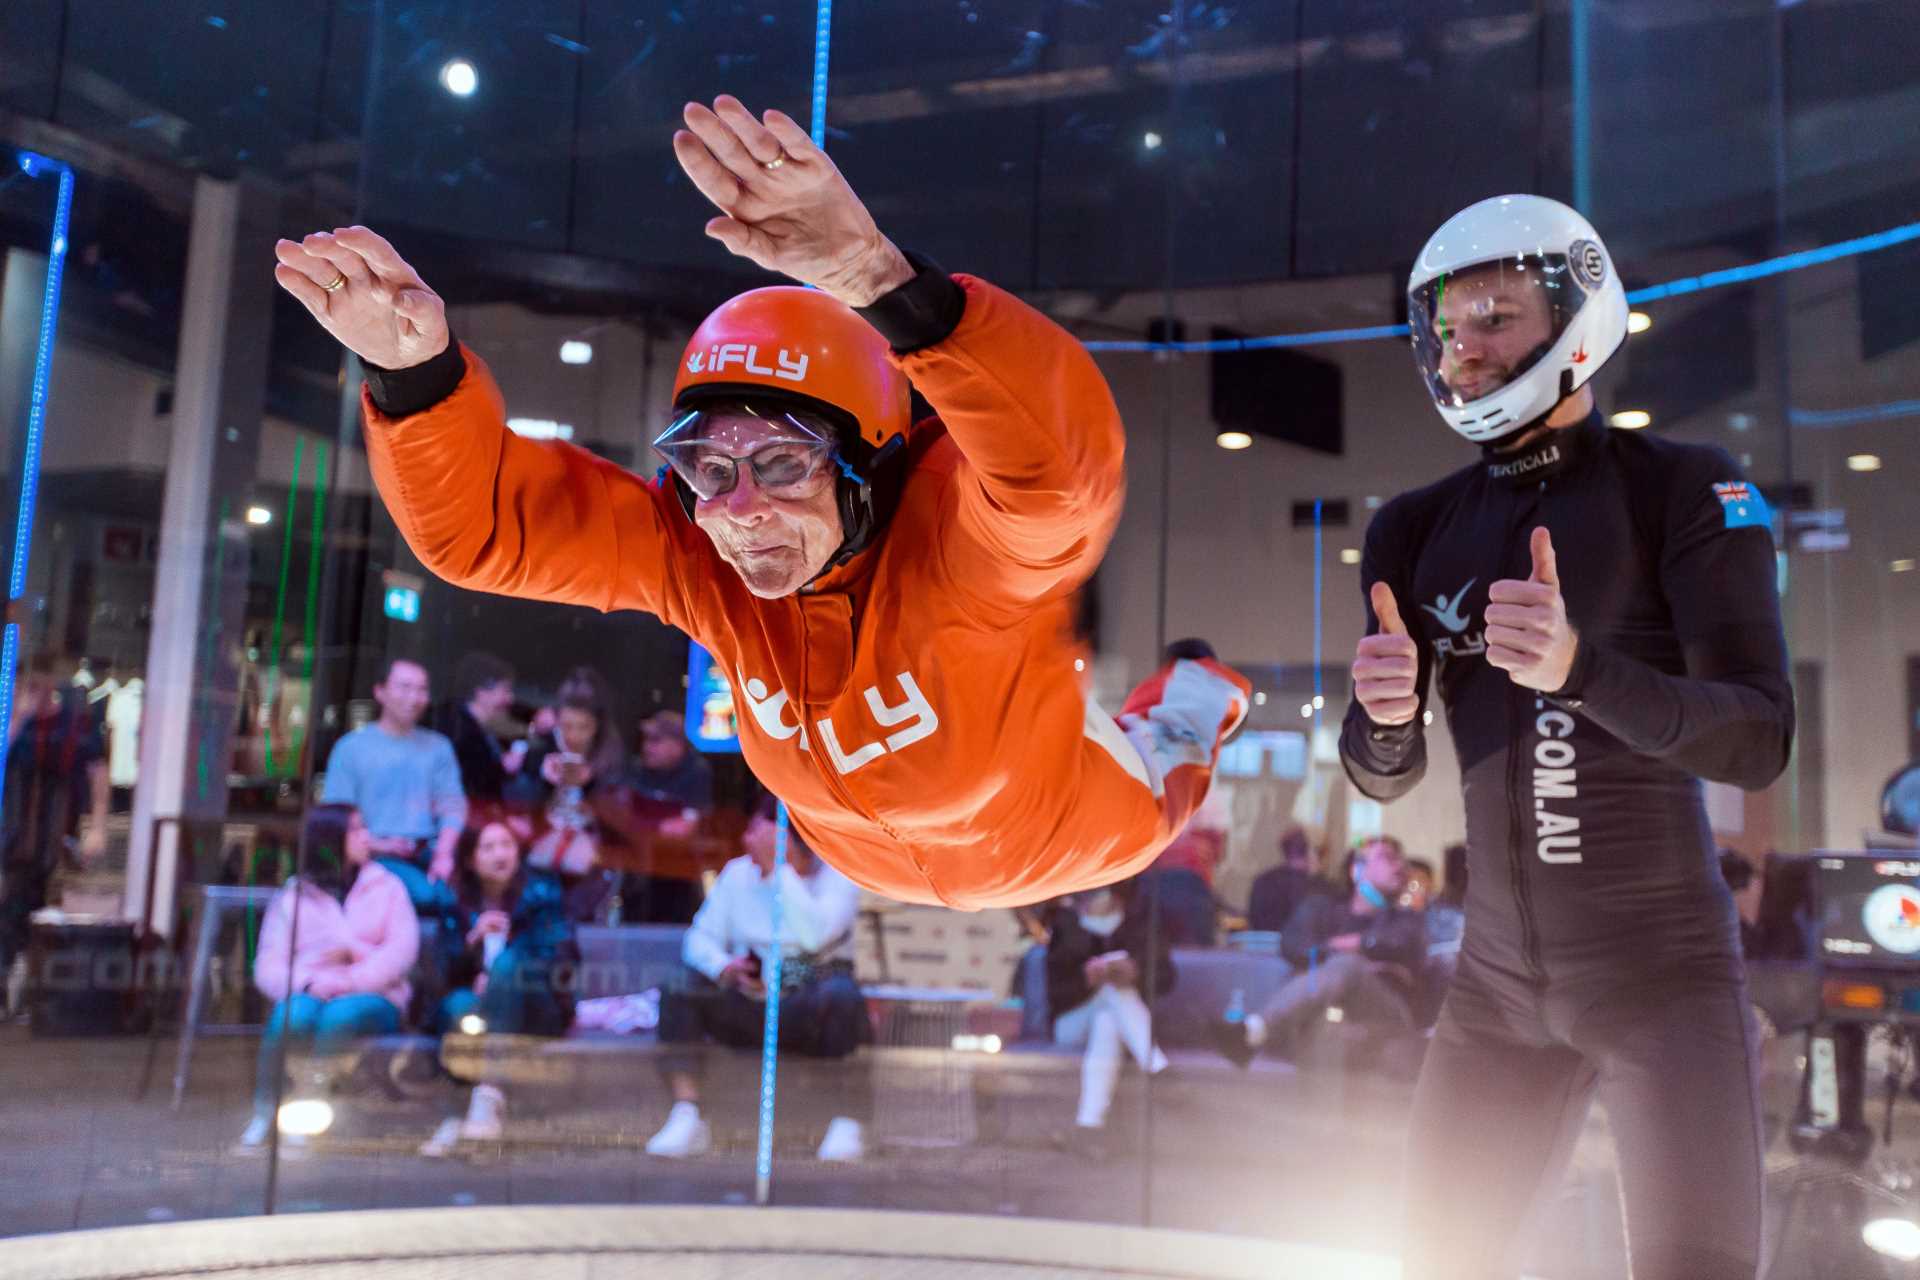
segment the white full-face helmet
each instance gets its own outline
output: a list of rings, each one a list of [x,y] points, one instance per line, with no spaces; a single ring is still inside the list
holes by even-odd
[[[1452,216],[1433,234],[1416,261],[1408,282],[1410,336],[1418,367],[1442,417],[1465,438],[1486,445],[1537,422],[1592,377],[1625,340],[1628,310],[1624,289],[1607,250],[1591,224],[1575,210],[1543,196],[1513,195],[1485,199]]]

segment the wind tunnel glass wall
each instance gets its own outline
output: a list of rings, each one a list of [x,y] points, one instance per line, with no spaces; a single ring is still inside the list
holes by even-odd
[[[1606,429],[1716,447],[1770,506],[1797,728],[1786,770],[1762,790],[1704,789],[1713,846],[1733,853],[1761,1050],[1772,1276],[1879,1273],[1865,1224],[1909,1217],[1910,1098],[1864,1108],[1853,1083],[1908,1073],[1899,976],[1824,992],[1801,854],[1898,844],[1905,816],[1882,792],[1920,752],[1920,573],[1910,514],[1917,462],[1920,54],[1905,5],[1878,0],[1709,5],[955,0],[950,3],[501,4],[336,0],[260,8],[31,0],[0,9],[0,225],[7,251],[0,356],[12,517],[54,208],[51,185],[11,167],[22,150],[69,164],[75,192],[20,623],[23,653],[48,656],[81,754],[102,753],[104,822],[79,762],[43,888],[9,856],[5,893],[22,942],[0,1044],[8,1133],[6,1233],[301,1210],[602,1203],[878,1208],[1185,1229],[1337,1251],[1355,1268],[1395,1254],[1414,1080],[1460,944],[1445,851],[1466,836],[1459,761],[1437,699],[1424,782],[1386,806],[1357,792],[1334,753],[1362,623],[1358,560],[1379,507],[1479,459],[1434,413],[1404,339],[1406,274],[1431,230],[1475,199],[1534,191],[1576,204],[1596,225],[1634,302],[1628,337],[1591,383]],[[1091,347],[1127,429],[1127,506],[1079,609],[1089,695],[1114,712],[1174,639],[1202,636],[1256,691],[1199,822],[1122,897],[965,914],[860,895],[819,982],[787,991],[770,1094],[758,1010],[687,967],[687,920],[728,864],[762,846],[761,789],[737,753],[676,756],[671,721],[725,739],[746,706],[675,630],[653,619],[458,588],[424,567],[376,492],[360,425],[360,370],[290,297],[246,277],[238,250],[358,221],[379,230],[447,302],[453,329],[499,381],[513,433],[650,474],[686,338],[718,302],[769,277],[702,234],[711,211],[671,155],[682,102],[726,91],[823,128],[828,153],[892,240],[1014,292]],[[325,958],[348,846],[323,801],[360,800],[382,860],[458,826],[472,867],[489,826],[566,873],[555,900],[535,898],[500,969],[479,917],[507,904],[475,878],[433,889],[430,848],[402,871],[415,955],[321,1022],[260,959]],[[1292,832],[1340,901],[1346,851],[1379,832],[1431,867],[1421,958],[1372,987],[1328,995],[1288,953],[1288,907],[1315,883],[1277,873]],[[1526,1254],[1532,1275],[1626,1274],[1614,1125],[1596,1108]],[[393,662],[455,745],[466,817],[398,821],[373,784],[416,764],[372,751]],[[1132,981],[1094,981],[1047,943],[1119,912],[1144,923]],[[225,258],[189,252],[218,205],[207,182],[241,191]],[[1246,1013],[1277,1027],[1243,1069]],[[313,886],[295,922],[283,884],[297,867]],[[1446,626],[1448,599],[1400,602]]]

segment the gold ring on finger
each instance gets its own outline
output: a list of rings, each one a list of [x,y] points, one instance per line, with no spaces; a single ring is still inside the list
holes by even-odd
[[[770,172],[778,169],[784,165],[788,159],[787,154],[783,153],[772,160],[761,162],[763,168]]]
[[[336,292],[347,284],[348,278],[342,273],[337,273],[335,280],[321,286],[323,290],[328,293]]]

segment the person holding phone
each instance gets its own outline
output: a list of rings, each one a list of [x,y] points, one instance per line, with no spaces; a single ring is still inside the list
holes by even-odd
[[[506,788],[510,803],[531,817],[531,838],[527,858],[528,867],[557,875],[566,889],[568,916],[577,922],[599,921],[617,902],[618,872],[607,865],[608,845],[623,842],[625,749],[613,723],[610,692],[603,677],[591,668],[576,668],[557,690],[551,736],[534,742],[519,776]]]

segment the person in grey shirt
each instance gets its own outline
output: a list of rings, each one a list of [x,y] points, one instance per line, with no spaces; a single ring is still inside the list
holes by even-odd
[[[322,802],[354,804],[372,835],[373,852],[406,883],[416,906],[435,899],[454,868],[454,848],[469,811],[452,745],[446,736],[418,725],[430,702],[429,676],[417,662],[394,658],[373,691],[382,712],[376,721],[346,735],[334,746],[327,763]]]

